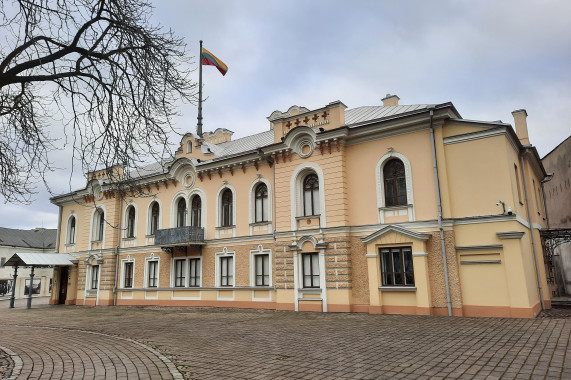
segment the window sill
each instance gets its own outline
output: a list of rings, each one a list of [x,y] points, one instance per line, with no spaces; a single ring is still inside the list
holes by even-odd
[[[65,247],[75,247],[76,244],[74,243],[67,243],[66,242]]]
[[[231,225],[227,226],[222,226],[216,227],[216,230],[220,230],[231,229],[236,228],[236,225]]]
[[[102,240],[92,240],[91,243],[102,243]]]
[[[256,226],[263,226],[273,223],[270,221],[263,221],[259,222],[255,222],[248,224],[253,227]]]
[[[321,288],[317,287],[318,288],[299,288],[298,291],[306,293],[321,293]]]
[[[380,286],[378,289],[381,291],[386,291],[405,292],[416,292],[417,290],[416,286]]]
[[[124,241],[131,241],[136,240],[136,237],[125,237],[121,239]]]
[[[396,210],[408,208],[413,206],[413,204],[407,204],[405,205],[387,206],[385,206],[379,207],[379,210]]]
[[[317,215],[301,216],[297,216],[295,219],[299,221],[300,220],[304,220],[311,219],[320,218],[320,214],[315,214]]]
[[[145,238],[153,238],[156,236],[153,234],[149,235],[145,235]]]

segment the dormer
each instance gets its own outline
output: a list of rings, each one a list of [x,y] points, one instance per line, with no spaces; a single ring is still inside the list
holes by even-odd
[[[203,160],[208,160],[214,158],[214,155],[206,145],[205,139],[198,138],[189,132],[184,135],[181,140],[180,146],[175,153],[175,159],[183,157],[193,158]]]
[[[330,103],[326,106],[315,110],[310,110],[304,107],[296,106],[292,106],[285,112],[275,111],[267,118],[270,122],[270,128],[274,130],[274,142],[280,142],[287,133],[297,127],[303,126],[318,130],[328,130],[337,128],[345,124],[345,110],[347,107],[340,101],[335,101]]]
[[[123,177],[124,168],[120,165],[114,165],[114,166],[107,168],[94,171],[88,172],[87,177],[87,183],[95,179],[99,180],[102,183],[113,181],[115,182],[122,179]]]
[[[234,133],[234,132],[224,128],[218,128],[213,132],[204,132],[203,135],[203,139],[208,142],[215,145],[231,141],[231,137]]]

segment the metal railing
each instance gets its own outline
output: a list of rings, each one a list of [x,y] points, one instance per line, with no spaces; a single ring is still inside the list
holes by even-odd
[[[158,229],[155,233],[154,245],[180,245],[202,243],[204,242],[204,227],[185,226],[181,227],[166,229]]]

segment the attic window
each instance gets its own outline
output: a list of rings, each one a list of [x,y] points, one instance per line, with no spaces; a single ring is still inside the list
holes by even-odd
[[[192,140],[188,140],[186,146],[186,153],[192,153]]]

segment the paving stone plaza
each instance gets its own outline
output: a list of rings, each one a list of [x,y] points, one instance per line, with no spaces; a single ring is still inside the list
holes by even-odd
[[[553,312],[536,319],[464,318],[388,315],[300,313],[250,310],[172,308],[84,307],[75,306],[49,307],[39,305],[30,310],[20,307],[14,309],[0,308],[0,378],[35,379],[265,379],[413,379],[446,378],[479,379],[571,379],[571,355],[570,345],[571,323],[568,312]]]

